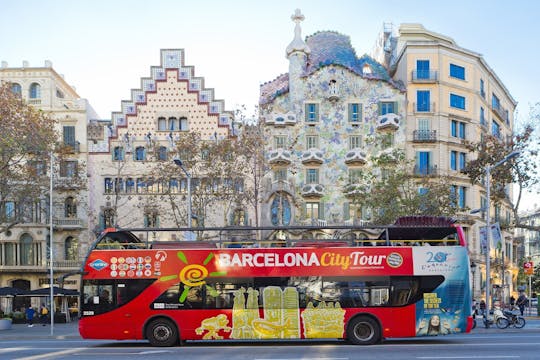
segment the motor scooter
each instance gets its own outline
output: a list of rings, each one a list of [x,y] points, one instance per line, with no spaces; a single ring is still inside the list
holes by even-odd
[[[499,306],[495,306],[489,313],[486,311],[483,312],[483,318],[482,318],[485,328],[488,328],[494,324],[499,328],[503,329],[509,326],[509,320],[504,314],[502,310]]]

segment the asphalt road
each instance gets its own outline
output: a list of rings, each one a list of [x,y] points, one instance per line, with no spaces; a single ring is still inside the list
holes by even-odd
[[[527,326],[522,329],[477,328],[470,334],[466,334],[437,337],[389,340],[380,345],[368,346],[354,346],[342,341],[250,342],[192,342],[182,347],[164,348],[150,347],[147,342],[93,341],[83,340],[75,333],[69,333],[69,329],[76,329],[76,323],[63,327],[57,324],[54,336],[48,335],[49,328],[41,327],[32,333],[33,328],[17,327],[10,335],[0,331],[0,359],[40,360],[49,359],[138,359],[161,359],[250,360],[344,360],[365,359],[390,360],[414,359],[540,359],[540,320],[528,320]]]

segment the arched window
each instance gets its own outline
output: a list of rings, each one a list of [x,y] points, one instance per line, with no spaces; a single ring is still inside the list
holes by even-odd
[[[167,148],[163,146],[160,146],[158,150],[158,160],[161,161],[166,161],[167,159]]]
[[[188,123],[187,118],[183,117],[181,118],[180,119],[180,130],[183,131],[188,131]]]
[[[118,146],[114,148],[113,155],[113,160],[118,161],[123,161],[124,159],[124,149],[122,146]]]
[[[103,228],[114,227],[115,223],[115,214],[113,209],[105,209],[103,212],[102,218],[103,220]]]
[[[29,98],[32,99],[38,99],[41,97],[41,93],[40,86],[38,83],[33,83],[30,85],[29,92]]]
[[[179,125],[178,121],[176,117],[170,117],[168,121],[169,121],[168,126],[169,130],[174,131],[180,130],[179,129]]]
[[[274,226],[289,226],[291,219],[291,208],[289,200],[285,194],[276,194],[272,202],[271,209],[271,221]]]
[[[158,120],[158,130],[161,131],[166,131],[167,129],[167,122],[165,117],[159,117]]]
[[[23,234],[20,239],[20,255],[21,265],[34,265],[34,258],[33,239],[31,235],[27,234]]]
[[[67,197],[64,204],[65,216],[67,218],[75,218],[77,215],[77,208],[75,199],[72,197]]]
[[[70,236],[66,238],[64,245],[64,254],[65,260],[78,260],[78,240],[75,238]]]
[[[145,148],[141,146],[140,146],[136,148],[135,155],[135,160],[138,161],[144,161],[145,159]]]
[[[12,83],[11,86],[11,90],[13,94],[20,95],[22,94],[22,89],[20,84],[16,83]]]

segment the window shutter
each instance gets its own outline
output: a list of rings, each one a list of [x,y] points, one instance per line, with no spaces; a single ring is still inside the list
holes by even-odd
[[[305,104],[305,122],[308,122],[309,120],[309,104]]]
[[[353,110],[353,104],[349,103],[348,106],[348,121],[351,122],[353,121],[353,116],[352,118]]]
[[[397,114],[399,113],[398,108],[398,102],[396,102],[398,101],[394,102],[394,113]]]
[[[363,106],[362,104],[358,104],[358,122],[362,122],[363,116]]]
[[[319,105],[317,104],[315,104],[315,121],[317,121],[318,123],[319,119]]]
[[[380,101],[378,104],[378,114],[379,116],[382,115],[382,104]]]
[[[324,208],[324,202],[320,202],[319,205],[319,218],[320,220],[324,220],[325,219]]]
[[[63,129],[63,135],[64,145],[68,145],[73,146],[75,145],[75,127],[73,126],[64,126]]]
[[[350,218],[350,216],[349,211],[350,213],[349,206],[349,202],[344,202],[343,207],[343,217],[344,221],[349,220]]]
[[[302,205],[302,219],[306,219],[307,217],[307,205],[308,204],[304,203]]]

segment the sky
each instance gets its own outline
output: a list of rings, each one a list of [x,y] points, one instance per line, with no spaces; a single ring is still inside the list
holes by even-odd
[[[540,2],[529,0],[455,0],[451,1],[399,0],[372,1],[356,0],[275,0],[269,1],[247,0],[207,0],[203,1],[167,0],[0,0],[0,61],[7,61],[10,67],[22,66],[22,61],[28,61],[30,66],[43,66],[45,60],[51,60],[54,69],[65,77],[82,98],[86,98],[102,119],[111,119],[111,113],[120,110],[122,100],[130,100],[132,89],[140,89],[140,79],[150,75],[150,67],[160,65],[160,49],[181,48],[185,50],[185,65],[194,66],[196,76],[205,77],[205,87],[214,89],[215,99],[224,99],[226,110],[234,110],[245,104],[249,117],[258,101],[260,85],[288,71],[285,49],[294,37],[294,24],[290,17],[298,7],[306,17],[301,25],[303,38],[318,31],[332,30],[349,36],[358,56],[370,54],[385,23],[392,24],[397,31],[401,23],[420,23],[427,29],[450,37],[461,47],[481,54],[518,103],[516,120],[526,120],[531,105],[539,102],[540,66],[539,26]],[[528,202],[540,204],[539,195]]]

